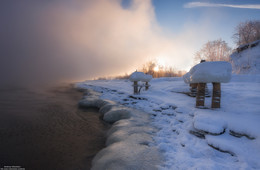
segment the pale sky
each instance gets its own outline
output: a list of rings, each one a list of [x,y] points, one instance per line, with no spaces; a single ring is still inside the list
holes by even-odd
[[[146,62],[155,58],[163,65],[171,66],[179,70],[187,70],[192,66],[194,54],[208,41],[223,38],[231,47],[235,47],[232,40],[235,26],[242,21],[259,19],[260,13],[259,2],[250,0],[245,1],[237,0],[208,1],[166,0],[94,0],[55,0],[51,1],[33,0],[1,0],[0,5],[0,43],[1,47],[0,54],[1,59],[0,68],[1,83],[7,84],[35,82],[43,83],[60,80],[81,80],[90,79],[101,76],[120,75],[134,71],[139,68]]]

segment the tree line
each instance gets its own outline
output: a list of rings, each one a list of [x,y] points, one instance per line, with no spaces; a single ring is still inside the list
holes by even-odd
[[[199,63],[201,60],[212,61],[230,61],[229,56],[231,55],[232,51],[232,50],[225,41],[220,38],[220,39],[209,41],[203,45],[203,46],[200,50],[196,52],[194,56],[194,60],[195,64]],[[235,29],[234,33],[232,37],[234,41],[234,42],[238,47],[242,45],[250,43],[260,39],[260,20],[257,20],[253,21],[247,21],[239,23],[235,28]],[[164,77],[180,77],[186,73],[185,71],[178,71],[176,70],[172,67],[168,67],[157,64],[159,63],[155,60],[153,60],[146,63],[138,70],[151,75],[155,78]],[[96,79],[115,79],[113,78],[120,79],[127,79],[131,76],[130,75],[126,73],[127,74],[113,77],[100,77]]]
[[[194,62],[197,63],[202,60],[211,61],[229,61],[229,56],[231,55],[232,51],[232,50],[224,40],[220,39],[217,40],[209,41],[205,44],[203,46],[200,50],[196,52],[194,58]],[[238,47],[242,45],[250,43],[260,39],[260,20],[257,20],[253,21],[248,21],[242,22],[237,25],[235,29],[235,32],[232,37],[234,41],[234,42]]]

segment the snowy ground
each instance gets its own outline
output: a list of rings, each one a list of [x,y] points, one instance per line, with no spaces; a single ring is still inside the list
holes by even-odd
[[[114,101],[123,105],[129,107],[143,111],[150,115],[149,125],[157,129],[156,133],[152,133],[153,144],[160,152],[164,158],[160,166],[157,166],[158,169],[260,169],[260,75],[233,75],[230,83],[223,83],[221,87],[222,88],[221,109],[199,109],[195,108],[195,99],[184,93],[189,91],[189,86],[185,84],[182,78],[164,78],[154,79],[150,82],[151,88],[147,91],[141,91],[141,95],[133,95],[133,90],[132,83],[128,80],[104,80],[88,81],[77,84],[77,87],[92,89],[100,93],[100,98]],[[210,108],[211,98],[206,98],[206,107]],[[212,88],[211,84],[207,84],[211,93]]]

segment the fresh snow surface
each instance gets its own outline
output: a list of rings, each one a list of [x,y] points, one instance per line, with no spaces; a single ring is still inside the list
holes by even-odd
[[[230,57],[232,65],[233,73],[240,74],[260,74],[260,40],[257,41],[250,44],[242,45],[244,46],[249,46],[254,43],[259,43],[254,47],[250,47],[240,52],[234,52]],[[242,46],[241,47],[238,48],[242,48]]]
[[[230,63],[222,61],[216,61],[212,62],[206,62],[200,63],[191,68],[189,72],[184,75],[183,78],[186,83],[208,83],[215,82],[226,83],[230,81],[231,77],[232,68]]]
[[[129,79],[133,82],[134,81],[139,81],[148,82],[153,78],[152,75],[149,75],[142,72],[136,72],[138,71],[134,72],[131,74]]]
[[[98,160],[104,164],[112,160],[116,161],[116,159],[122,160],[134,165],[141,163],[131,157],[134,156],[141,160],[142,154],[146,153],[145,159],[150,156],[145,149],[138,152],[134,151],[135,145],[131,144],[131,141],[140,141],[145,140],[148,147],[152,146],[151,156],[159,151],[163,158],[160,165],[155,167],[162,170],[175,169],[260,169],[260,82],[260,75],[232,75],[230,83],[221,84],[222,94],[220,109],[201,109],[195,108],[195,99],[185,94],[190,91],[188,84],[185,84],[182,78],[160,78],[151,80],[150,84],[151,86],[148,91],[141,91],[140,95],[133,95],[132,82],[128,80],[106,80],[86,81],[81,83],[77,83],[77,87],[91,89],[100,93],[100,99],[114,101],[122,105],[148,113],[150,119],[143,119],[141,113],[133,113],[130,118],[114,122],[115,127],[111,129],[111,131],[107,141],[108,147],[99,153],[93,161],[95,166]],[[208,97],[205,102],[205,107],[210,107],[212,98]],[[201,138],[191,134],[191,130],[203,134]],[[142,164],[141,169],[149,169],[148,164]],[[212,85],[208,83],[209,92],[212,92]],[[138,133],[139,126],[141,126],[142,132]],[[121,143],[124,138],[129,138],[125,142]],[[122,156],[117,154],[122,153],[127,153]],[[123,169],[124,163],[121,163],[122,167],[117,167]],[[102,154],[102,160],[98,158]],[[133,124],[136,122],[138,126]],[[126,156],[129,152],[129,157]]]

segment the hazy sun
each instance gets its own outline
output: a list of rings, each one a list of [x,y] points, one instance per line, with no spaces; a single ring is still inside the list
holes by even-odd
[[[159,70],[159,66],[155,66],[154,69],[155,72],[158,72]]]
[[[164,57],[157,57],[156,60],[156,64],[157,64],[154,68],[153,70],[156,72],[158,72],[161,68],[165,68],[166,66],[165,62],[163,58]]]

